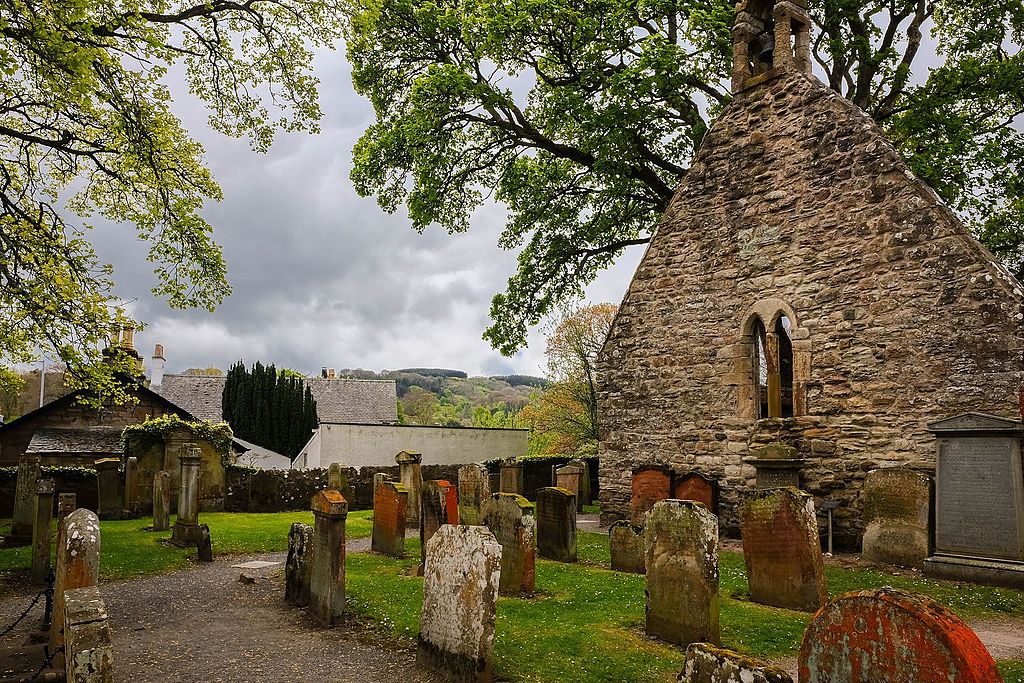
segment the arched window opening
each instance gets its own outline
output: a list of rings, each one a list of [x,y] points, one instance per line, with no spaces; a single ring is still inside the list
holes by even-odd
[[[769,332],[760,317],[754,318],[751,327],[753,357],[752,362],[754,391],[757,418],[780,417],[792,417],[794,413],[794,375],[793,346],[791,337],[792,325],[790,321],[785,315],[780,315]]]
[[[790,417],[794,416],[793,387],[793,350],[791,336],[791,324],[788,318],[784,315],[779,317],[776,323],[775,332],[778,342],[779,377],[780,391],[780,409],[779,416],[784,417]]]
[[[752,324],[753,347],[754,394],[757,405],[756,415],[758,419],[768,417],[769,413],[768,388],[768,364],[766,352],[767,344],[767,336],[765,327],[760,318],[756,318]]]

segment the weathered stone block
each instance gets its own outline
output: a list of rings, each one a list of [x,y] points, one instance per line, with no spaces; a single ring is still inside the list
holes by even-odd
[[[423,598],[417,653],[417,663],[436,672],[455,683],[490,683],[493,676],[493,649],[496,610],[503,549],[490,531],[483,527],[446,525],[440,528],[428,542],[424,571]]]
[[[781,669],[729,650],[716,647],[708,643],[692,643],[687,648],[684,668],[677,678],[680,683],[793,683],[792,678]]]
[[[744,554],[751,600],[759,603],[796,610],[815,611],[825,603],[827,593],[821,549],[812,496],[792,487],[757,491],[747,495],[739,510]]]
[[[579,459],[573,459],[567,465],[575,466],[581,470],[580,488],[577,497],[578,508],[582,509],[583,506],[592,504],[593,498],[591,488],[591,473],[589,465],[585,460]],[[560,486],[557,482],[555,486]]]
[[[488,472],[484,466],[476,464],[471,464],[458,468],[458,500],[460,523],[466,525],[480,525],[480,512],[483,501],[489,498],[491,494]]]
[[[310,556],[312,547],[313,527],[302,523],[293,523],[289,533],[289,544],[285,570],[285,597],[286,601],[297,606],[306,606],[309,602],[309,588],[311,563]]]
[[[499,492],[522,495],[524,489],[524,481],[523,464],[511,459],[501,463]]]
[[[139,504],[139,484],[138,480],[139,472],[138,459],[133,456],[125,458],[124,506],[124,510],[133,515],[138,512]]]
[[[52,518],[54,487],[54,479],[40,479],[37,483],[36,506],[32,537],[31,581],[35,584],[45,584],[50,567],[50,546],[52,531]]]
[[[31,537],[33,532],[36,495],[41,469],[40,461],[38,456],[26,455],[21,458],[18,465],[11,535],[18,537]]]
[[[120,465],[120,458],[105,458],[95,461],[94,466],[97,473],[98,511],[100,519],[120,519],[123,515],[123,501],[121,492],[119,471]]]
[[[537,490],[536,515],[538,552],[541,557],[561,562],[577,562],[576,495],[572,491],[557,487],[548,487]]]
[[[64,597],[65,605],[63,627],[65,638],[65,682],[70,683],[114,683],[113,662],[114,652],[105,605],[96,586],[65,590]]]
[[[201,464],[201,450],[193,444],[186,445],[179,450],[178,459],[180,468],[177,513],[171,540],[172,543],[180,547],[189,547],[195,545],[199,536],[198,522],[199,518],[200,470]]]
[[[152,493],[153,497],[153,531],[167,531],[170,527],[171,495],[171,483],[172,479],[170,473],[166,471],[159,471],[154,474]]]
[[[930,478],[920,472],[899,468],[887,468],[867,472],[862,495],[865,526],[862,557],[867,561],[917,568],[922,568],[929,551],[929,538]]]
[[[347,503],[338,491],[324,490],[316,494],[310,503],[314,518],[313,541],[311,559],[309,598],[310,613],[323,624],[331,625],[343,616],[345,604],[345,526],[347,515]]]
[[[328,470],[328,489],[338,491],[347,501],[355,501],[354,493],[350,484],[350,479],[354,473],[353,468],[347,467],[339,463],[330,463]]]
[[[58,496],[58,504],[56,524],[56,548],[62,547],[63,520],[77,508],[77,497],[75,493],[60,493]]]
[[[671,469],[661,466],[642,466],[633,470],[631,489],[630,510],[631,521],[635,524],[643,524],[645,515],[658,501],[670,498],[673,492],[673,473]]]
[[[96,514],[81,507],[68,515],[62,522],[62,545],[57,548],[56,568],[54,590],[54,604],[50,637],[51,648],[55,648],[64,644],[65,600],[65,592],[71,589],[94,586],[98,584],[101,541],[99,520]]]
[[[408,504],[408,490],[404,485],[394,481],[384,480],[375,485],[373,526],[371,542],[371,550],[397,558],[405,557],[406,508]]]
[[[198,527],[198,534],[196,543],[197,549],[197,557],[200,562],[213,562],[212,541],[208,525],[201,523]]]
[[[717,513],[718,505],[718,482],[705,476],[698,472],[690,472],[675,478],[674,498],[682,500],[692,500],[703,503],[713,515]]]
[[[804,683],[996,683],[1002,680],[994,661],[977,636],[959,617],[926,596],[910,594],[888,588],[847,593],[832,600],[814,617],[804,635],[799,656],[799,682]]]
[[[399,466],[399,482],[406,487],[407,494],[406,521],[415,528],[419,521],[420,504],[419,497],[422,484],[422,474],[421,470],[422,454],[409,451],[402,451],[396,455],[396,461]]]
[[[489,528],[502,547],[500,586],[500,594],[515,596],[534,593],[535,587],[535,541],[536,523],[533,504],[521,496],[509,493],[496,493],[484,504],[482,517],[483,525]]]
[[[575,494],[578,507],[582,506],[582,495],[584,470],[578,466],[573,464],[555,468],[555,482],[554,486],[560,488],[567,490]]]
[[[611,558],[611,568],[616,571],[644,574],[646,570],[645,565],[644,530],[642,526],[635,525],[625,520],[619,520],[609,527],[609,535]]]
[[[421,505],[419,533],[421,552],[421,565],[425,561],[426,543],[442,524],[458,524],[458,504],[456,487],[445,480],[432,480],[424,483],[421,488],[420,501]]]
[[[695,642],[720,642],[719,625],[718,519],[700,503],[670,499],[656,503],[647,515],[644,533],[646,576],[646,633],[670,642],[685,645]]]

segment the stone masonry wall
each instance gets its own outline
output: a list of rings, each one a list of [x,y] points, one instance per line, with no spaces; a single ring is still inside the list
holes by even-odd
[[[754,486],[754,468],[741,461],[761,445],[777,439],[796,447],[808,464],[801,475],[803,487],[815,496],[842,499],[835,516],[839,543],[854,544],[861,533],[859,490],[867,470],[894,463],[933,469],[936,445],[926,423],[969,410],[1018,419],[1021,411],[1023,290],[908,168],[867,115],[811,77],[789,72],[739,94],[713,126],[670,205],[622,303],[599,362],[602,425],[600,486],[606,521],[628,515],[631,468],[641,464],[665,464],[679,471],[698,469],[721,480],[722,525],[735,530],[738,496]],[[780,312],[792,322],[796,418],[756,419],[750,323],[756,313],[769,326]]]

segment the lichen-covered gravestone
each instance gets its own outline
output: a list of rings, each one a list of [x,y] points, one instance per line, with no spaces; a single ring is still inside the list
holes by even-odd
[[[632,472],[630,511],[631,519],[634,524],[643,524],[645,515],[658,501],[670,498],[672,494],[673,484],[673,471],[667,467],[655,465],[649,465],[636,468]]]
[[[309,590],[310,568],[309,555],[312,545],[313,527],[309,525],[300,523],[293,523],[288,536],[289,543],[285,571],[285,601],[300,607],[308,605],[309,601]]]
[[[500,481],[499,492],[522,495],[524,488],[524,477],[523,464],[513,459],[509,459],[502,462],[500,466]]]
[[[153,531],[167,531],[170,527],[171,491],[171,474],[165,470],[154,473],[153,491]]]
[[[178,455],[180,469],[177,514],[172,534],[171,543],[180,547],[188,547],[196,544],[199,534],[198,524],[199,514],[199,503],[201,452],[199,448],[193,445],[189,448],[183,448]]]
[[[670,642],[685,645],[695,642],[719,643],[720,637],[719,622],[718,519],[698,502],[669,499],[657,502],[647,515],[644,533],[646,563],[646,633]]]
[[[574,466],[580,469],[581,473],[580,485],[580,489],[577,497],[578,507],[582,509],[582,506],[591,504],[593,499],[591,488],[591,472],[590,467],[586,461],[581,459],[574,459],[569,461],[568,465]]]
[[[678,683],[793,683],[792,679],[786,672],[779,668],[726,649],[719,648],[707,643],[693,643],[688,646],[683,670],[677,677]]]
[[[338,491],[322,490],[313,497],[311,507],[314,517],[314,526],[311,557],[309,609],[312,615],[323,624],[331,625],[343,616],[345,602],[345,524],[347,516],[347,503]]]
[[[1003,681],[994,661],[977,636],[960,618],[928,597],[885,588],[875,590],[847,593],[837,597],[815,615],[804,635],[799,656],[799,682],[804,683],[997,683]]]
[[[124,507],[124,510],[133,515],[138,512],[138,488],[138,478],[139,474],[138,461],[137,457],[132,456],[125,459]]]
[[[421,488],[420,500],[421,506],[419,533],[421,548],[421,564],[425,562],[426,543],[443,524],[458,524],[457,492],[455,486],[445,480],[432,480],[424,483]]]
[[[18,465],[11,535],[28,539],[32,536],[34,523],[36,494],[41,468],[39,456],[27,455],[21,458]]]
[[[406,509],[406,521],[413,526],[418,525],[420,508],[419,497],[422,484],[422,454],[410,451],[402,451],[396,455],[396,461],[399,466],[399,482],[406,487],[408,499]]]
[[[50,567],[50,545],[52,533],[52,521],[53,499],[55,484],[53,479],[41,479],[37,483],[36,507],[32,538],[31,581],[35,584],[45,584]]]
[[[71,513],[63,520],[62,543],[57,549],[56,568],[54,590],[54,604],[50,637],[51,649],[64,645],[64,634],[65,590],[94,586],[98,584],[101,541],[99,520],[96,514],[84,508],[80,508]]]
[[[577,562],[576,505],[577,498],[573,491],[557,487],[547,487],[537,490],[536,514],[537,530],[537,546],[539,555],[544,558],[562,562]]]
[[[521,496],[509,493],[495,493],[483,506],[483,524],[489,528],[502,547],[500,589],[502,595],[518,596],[524,594],[532,594],[535,589],[535,536],[536,524],[533,505]]]
[[[693,500],[703,503],[713,514],[717,514],[718,487],[716,482],[697,472],[690,472],[676,478],[673,497],[682,500]]]
[[[866,474],[862,496],[865,526],[863,538],[862,554],[863,560],[915,568],[922,568],[929,552],[929,515],[931,483],[929,477],[919,472],[901,468],[874,469]]]
[[[65,645],[64,654],[66,683],[114,683],[114,669],[113,664],[114,652],[105,604],[96,586],[66,590],[64,594],[65,602],[64,623]]]
[[[355,500],[353,491],[349,482],[353,474],[352,468],[347,467],[340,463],[330,463],[328,470],[328,484],[327,489],[338,491],[346,500],[350,502]]]
[[[826,601],[827,591],[821,550],[812,496],[792,487],[754,491],[746,497],[739,509],[742,542],[751,600],[762,604],[804,611],[817,611]]]
[[[58,496],[58,501],[56,525],[56,547],[60,548],[62,544],[63,520],[77,508],[77,497],[75,493],[60,493]]]
[[[460,467],[458,471],[458,502],[460,523],[466,525],[480,525],[480,512],[483,501],[489,498],[491,494],[488,472],[484,466],[477,464],[471,464]]]
[[[408,492],[405,486],[397,482],[385,480],[375,485],[373,524],[371,542],[371,549],[389,556],[399,558],[405,557],[406,508],[408,504]]]
[[[439,673],[453,683],[490,683],[493,676],[493,650],[496,608],[503,550],[491,531],[479,526],[457,526],[447,525],[440,528],[428,542],[424,571],[423,598],[417,653],[418,664]]]
[[[644,574],[646,570],[645,568],[644,531],[642,526],[635,525],[625,520],[618,520],[609,527],[609,536],[611,560],[611,568],[616,571]]]
[[[585,471],[576,465],[569,464],[555,469],[555,486],[576,493],[577,506],[583,506],[582,499],[580,493],[583,487],[582,482]]]

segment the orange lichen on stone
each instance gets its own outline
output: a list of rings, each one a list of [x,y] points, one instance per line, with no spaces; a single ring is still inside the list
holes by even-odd
[[[876,590],[846,593],[832,600],[815,615],[804,636],[800,651],[799,668],[799,683],[995,683],[1001,683],[1002,679],[992,658],[976,634],[957,616],[928,597],[883,588]]]

